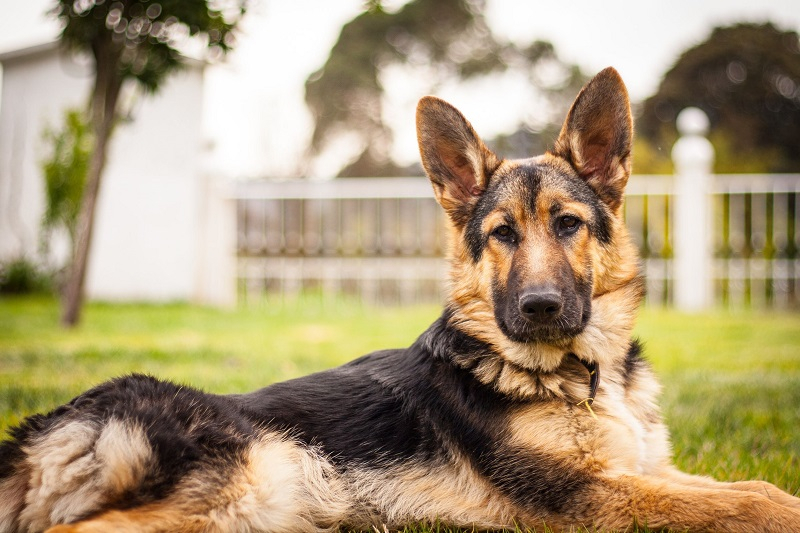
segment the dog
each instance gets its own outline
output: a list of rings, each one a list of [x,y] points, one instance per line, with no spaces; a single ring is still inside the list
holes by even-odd
[[[631,332],[645,289],[639,261],[622,219],[623,194],[631,169],[632,118],[626,89],[618,73],[610,68],[602,71],[579,92],[551,152],[525,160],[502,160],[487,148],[458,109],[435,97],[423,97],[417,108],[418,138],[423,165],[450,223],[450,286],[442,316],[408,348],[378,351],[333,369],[245,394],[218,396],[140,375],[118,378],[94,388],[48,414],[28,417],[0,447],[0,530],[5,532],[210,531],[290,532],[403,527],[412,523],[443,524],[480,530],[547,527],[551,530],[628,530],[641,526],[693,531],[786,532],[800,529],[800,500],[763,481],[724,483],[683,473],[671,465],[669,437],[657,408],[658,385]]]

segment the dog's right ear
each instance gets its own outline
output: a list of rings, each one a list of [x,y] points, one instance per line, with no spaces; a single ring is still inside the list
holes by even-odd
[[[426,96],[421,99],[417,107],[416,123],[418,141],[423,165],[432,185],[438,202],[446,211],[455,224],[459,226],[463,225],[480,195],[485,191],[490,177],[500,164],[499,158],[485,146],[470,124],[458,110],[446,102],[436,97]]]

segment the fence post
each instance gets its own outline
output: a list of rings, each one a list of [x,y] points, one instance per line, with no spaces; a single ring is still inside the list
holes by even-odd
[[[680,137],[673,147],[672,154],[675,171],[675,206],[673,211],[674,261],[674,302],[677,308],[684,311],[699,311],[711,307],[713,282],[711,236],[711,186],[714,151],[712,145],[705,136],[708,131],[709,121],[704,112],[697,108],[686,108],[678,115],[677,124]]]
[[[228,307],[234,306],[237,302],[236,241],[237,237],[236,202],[230,191],[230,183],[205,175],[202,178],[201,206],[199,215],[198,236],[199,246],[197,258],[193,301],[200,303]]]

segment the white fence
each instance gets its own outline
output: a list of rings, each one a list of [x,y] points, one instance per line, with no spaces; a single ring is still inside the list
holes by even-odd
[[[441,300],[446,272],[444,261],[445,222],[426,178],[354,178],[320,182],[310,181],[239,183],[236,190],[238,225],[237,245],[239,298],[248,299],[267,293],[285,294],[311,289],[355,294],[370,301],[400,303]],[[698,218],[711,220],[711,247],[701,260],[708,264],[709,279],[699,281],[708,286],[714,305],[800,308],[800,175],[712,175],[707,191],[707,212]],[[675,300],[676,250],[681,239],[696,241],[700,228],[686,226],[686,236],[676,234],[676,178],[672,176],[636,176],[630,179],[625,210],[626,220],[641,253],[648,278],[648,304],[671,305]]]
[[[248,299],[263,292],[286,294],[310,289],[356,294],[364,300],[401,303],[440,300],[446,275],[444,260],[445,220],[433,197],[431,186],[426,178],[356,178],[319,182],[298,181],[283,182],[238,183],[236,193],[238,212],[238,282],[240,298]]]
[[[716,175],[711,177],[704,206],[709,211],[699,216],[699,220],[710,220],[710,245],[705,254],[691,259],[695,262],[704,262],[706,266],[689,271],[689,275],[707,287],[713,305],[728,307],[753,306],[759,307],[800,308],[800,179],[800,175],[743,175]],[[686,226],[684,235],[678,233],[674,176],[634,176],[631,181],[625,207],[627,224],[639,248],[648,278],[648,303],[668,306],[675,303],[675,287],[677,279],[675,250],[679,241],[697,242],[702,228]],[[702,272],[707,272],[705,279],[699,277]]]

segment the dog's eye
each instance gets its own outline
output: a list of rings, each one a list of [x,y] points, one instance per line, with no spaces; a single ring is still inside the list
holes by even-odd
[[[511,243],[516,242],[516,234],[510,226],[506,225],[501,225],[493,230],[492,235],[499,240],[505,242],[509,242]]]
[[[563,236],[570,235],[576,232],[580,227],[582,223],[580,219],[570,215],[566,215],[558,218],[558,234]]]

